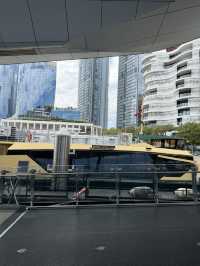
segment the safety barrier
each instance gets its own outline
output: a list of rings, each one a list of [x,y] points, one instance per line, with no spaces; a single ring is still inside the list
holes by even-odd
[[[9,171],[1,170],[0,181],[0,204],[11,204],[31,206],[51,206],[57,204],[69,205],[92,204],[96,204],[103,203],[107,204],[142,203],[155,203],[157,204],[165,202],[198,202],[200,197],[200,184],[199,173],[193,166],[189,165],[171,164],[166,166],[161,164],[157,165],[143,164],[123,164],[119,165],[108,165],[102,169],[92,169],[88,170],[85,166],[68,166],[68,171],[53,173],[55,172],[38,173],[33,170],[26,173],[21,173],[13,169]]]

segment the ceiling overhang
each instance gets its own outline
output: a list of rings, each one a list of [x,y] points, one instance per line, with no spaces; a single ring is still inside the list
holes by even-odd
[[[147,53],[176,45],[200,37],[200,0],[55,0],[22,0],[18,1],[8,0],[0,0],[0,64],[20,63],[29,62],[48,61],[85,58],[94,57],[113,56],[125,54]]]

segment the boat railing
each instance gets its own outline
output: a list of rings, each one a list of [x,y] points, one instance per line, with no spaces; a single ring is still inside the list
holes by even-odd
[[[88,204],[119,204],[152,203],[156,204],[165,203],[190,202],[198,203],[200,199],[200,174],[193,164],[187,163],[183,164],[177,163],[173,164],[119,164],[121,165],[110,164],[100,168],[88,167],[84,165],[73,166],[71,165],[56,167],[57,171],[46,172],[48,171],[39,172],[32,168],[26,172],[22,172],[18,169],[0,169],[0,204],[15,204],[19,206],[54,206],[69,205],[74,206]]]

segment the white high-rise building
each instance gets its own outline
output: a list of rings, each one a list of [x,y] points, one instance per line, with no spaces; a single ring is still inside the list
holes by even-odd
[[[145,125],[167,125],[165,124],[179,125],[188,122],[200,122],[200,39],[199,39],[183,44],[175,48],[164,50],[146,55],[142,62],[144,77],[144,89],[143,114],[143,120]]]
[[[108,113],[108,88],[109,66],[109,58],[99,58],[95,59],[86,59],[80,60],[79,75],[79,104],[80,116],[82,120],[101,126],[105,129],[107,127]]]
[[[141,61],[144,55],[131,55],[127,56],[120,56],[119,59],[118,87],[117,108],[117,128],[124,128],[128,127],[137,126],[140,118],[139,107],[139,101],[141,100],[141,96],[143,92],[143,76],[141,72]]]

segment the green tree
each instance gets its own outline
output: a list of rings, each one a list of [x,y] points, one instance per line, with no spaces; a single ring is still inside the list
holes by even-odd
[[[122,129],[116,128],[108,128],[110,129],[104,128],[103,131],[103,135],[116,135],[122,132]]]
[[[192,145],[200,145],[200,125],[199,123],[195,123],[191,122],[189,123],[187,123],[181,126],[177,129],[178,135],[179,136],[183,138],[189,143]]]
[[[116,135],[120,133],[131,133],[133,134],[133,138],[137,137],[140,132],[140,127],[128,127],[126,128],[117,128],[103,129],[103,134],[106,135]],[[164,135],[167,131],[171,131],[175,129],[176,128],[172,125],[162,125],[164,126],[149,127],[145,126],[143,129],[143,134],[148,135]]]
[[[143,133],[146,135],[165,135],[167,131],[171,131],[175,129],[176,128],[172,125],[161,125],[163,126],[147,127],[145,126],[143,130]]]

